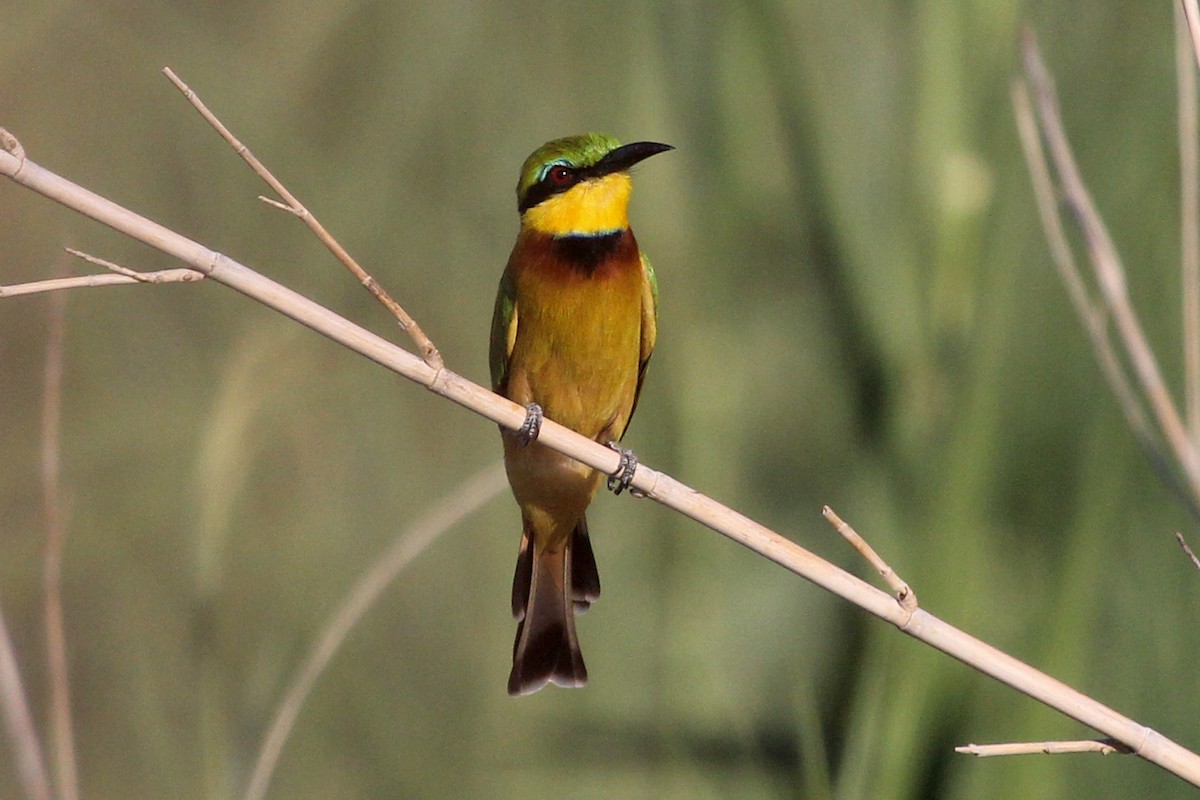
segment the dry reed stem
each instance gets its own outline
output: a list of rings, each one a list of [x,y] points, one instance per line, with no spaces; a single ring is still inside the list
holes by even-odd
[[[28,800],[50,800],[51,796],[49,777],[46,769],[41,747],[22,683],[13,645],[1,610],[0,612],[0,709],[3,713],[9,738],[12,743],[18,783],[22,788]]]
[[[1102,302],[1093,301],[1076,263],[1058,206],[1059,192],[1052,177],[1042,144],[1042,136],[1028,86],[1020,80],[1013,82],[1011,94],[1019,135],[1035,195],[1040,217],[1054,263],[1096,356],[1102,372],[1132,432],[1154,467],[1167,483],[1177,488],[1181,499],[1200,517],[1200,502],[1190,482],[1184,481],[1170,467],[1170,457],[1159,432],[1152,424],[1143,403],[1113,346],[1108,333],[1108,310]]]
[[[1183,13],[1188,33],[1192,43],[1193,54],[1198,66],[1200,66],[1200,4],[1195,0],[1181,0],[1179,7]]]
[[[232,133],[183,81],[169,68],[163,68],[164,74],[200,114],[270,188],[284,200],[282,204],[264,197],[260,199],[290,212],[303,221],[330,251],[371,293],[394,317],[403,331],[411,338],[427,364],[434,369],[442,369],[443,361],[437,349],[418,324],[348,252],[332,236],[316,218]]]
[[[1200,756],[1148,728],[918,608],[909,614],[893,597],[748,518],[643,463],[631,482],[642,494],[718,532],[957,659],[1129,747],[1132,752],[1200,787]],[[13,148],[0,153],[0,172],[15,182],[155,248],[391,370],[506,428],[517,430],[525,419],[525,409],[442,367],[438,368],[237,262],[130,211],[31,162]],[[544,421],[538,442],[609,475],[619,469],[619,454],[548,419]]]
[[[419,555],[444,532],[500,494],[508,484],[502,465],[497,463],[465,481],[458,489],[447,495],[408,528],[353,586],[326,623],[308,655],[286,690],[266,731],[244,796],[244,800],[260,800],[265,796],[270,779],[301,708],[317,679],[335,654],[350,631],[375,603],[386,588],[409,563]]]
[[[1110,739],[1095,740],[1055,741],[987,744],[987,745],[970,744],[954,748],[956,752],[981,757],[1039,754],[1061,754],[1094,752],[1106,755],[1117,753],[1129,753],[1128,749],[1120,743]]]
[[[1183,3],[1175,4],[1176,56],[1180,169],[1180,217],[1182,324],[1186,420],[1193,444],[1200,442],[1200,126],[1198,122],[1197,71],[1196,54],[1188,27],[1187,12]]]
[[[1124,269],[1115,246],[1084,184],[1067,139],[1052,78],[1044,63],[1032,31],[1026,30],[1022,40],[1022,53],[1029,89],[1014,89],[1014,104],[1018,106],[1018,117],[1030,112],[1040,141],[1045,141],[1057,178],[1057,187],[1072,218],[1082,234],[1093,274],[1108,314],[1113,322],[1142,394],[1146,399],[1174,460],[1183,472],[1193,507],[1200,503],[1200,451],[1190,437],[1170,394],[1129,298]],[[1021,97],[1028,90],[1032,99],[1032,112],[1023,111],[1019,105],[1029,102]],[[1096,324],[1089,318],[1084,325]],[[1057,205],[1052,213],[1057,217]],[[1069,293],[1076,291],[1068,285]],[[1026,144],[1027,159],[1030,147]]]
[[[51,295],[48,342],[46,346],[42,425],[42,480],[45,535],[43,562],[43,584],[49,693],[50,737],[56,788],[60,800],[76,800],[79,795],[70,694],[66,638],[62,597],[62,564],[65,545],[67,511],[61,483],[61,416],[65,339],[65,317],[66,293]]]

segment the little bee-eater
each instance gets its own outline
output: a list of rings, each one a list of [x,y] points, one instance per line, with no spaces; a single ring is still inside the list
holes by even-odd
[[[617,492],[628,486],[637,463],[630,452],[617,448],[633,413],[656,338],[658,289],[651,265],[641,253],[629,225],[630,170],[636,163],[673,147],[646,141],[621,146],[613,137],[591,133],[547,142],[524,161],[517,187],[520,230],[499,285],[491,331],[490,364],[493,389],[529,410],[519,431],[501,430],[508,481],[521,511],[523,530],[512,590],[512,608],[518,624],[508,691],[513,695],[529,694],[550,682],[569,687],[583,686],[588,678],[575,632],[574,613],[587,609],[601,591],[584,513],[603,479],[599,472],[535,441],[543,414],[576,432],[621,451],[621,466],[608,483]]]

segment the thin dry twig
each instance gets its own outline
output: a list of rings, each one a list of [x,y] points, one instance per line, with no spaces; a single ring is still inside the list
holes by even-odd
[[[28,800],[50,800],[51,796],[49,778],[38,737],[21,679],[13,645],[2,612],[0,612],[0,708],[3,712],[9,738],[12,743],[18,780]]]
[[[59,278],[4,286],[0,286],[0,298],[13,297],[68,289],[149,283],[154,284],[201,281],[205,276],[202,272],[192,269],[182,268],[148,272],[140,272],[69,247],[63,249],[71,255],[107,269],[111,273]]]
[[[1190,547],[1180,531],[1175,533],[1176,540],[1197,569],[1200,569],[1200,560]]]
[[[122,273],[98,274],[45,280],[5,286],[0,286],[0,298],[6,298],[68,289],[153,283],[195,282],[203,279],[204,275],[196,270],[179,268],[154,272],[135,273],[136,277]],[[89,260],[101,261],[92,256],[70,251]]]
[[[447,495],[396,539],[392,545],[355,584],[326,623],[316,642],[279,703],[264,738],[244,796],[245,800],[260,800],[265,796],[272,774],[302,706],[316,681],[349,633],[402,570],[444,532],[500,494],[507,484],[502,465],[493,465],[464,482],[457,490]]]
[[[1200,787],[1200,756],[1171,740],[919,608],[910,614],[888,594],[741,514],[643,463],[635,474],[631,485],[647,497],[675,510],[894,625],[906,633],[1086,725],[1129,746],[1140,757]],[[0,173],[13,181],[153,247],[397,373],[510,430],[517,430],[525,420],[526,409],[444,368],[434,368],[420,358],[226,256],[212,250],[7,151],[0,152]],[[620,454],[547,419],[539,433],[539,443],[609,475],[619,470]]]
[[[1182,323],[1184,363],[1186,420],[1193,443],[1200,442],[1200,127],[1198,123],[1197,72],[1196,53],[1188,27],[1187,12],[1184,3],[1175,4],[1176,66],[1178,90],[1178,116],[1180,164],[1180,214]]]
[[[827,504],[823,509],[823,515],[830,523],[854,548],[857,552],[875,568],[892,591],[898,603],[910,613],[918,607],[917,597],[911,587],[896,574],[892,569],[863,538]]]
[[[42,472],[43,508],[46,534],[43,561],[43,585],[45,608],[45,627],[50,705],[50,730],[57,791],[61,800],[77,800],[79,792],[70,693],[62,591],[62,565],[66,534],[66,507],[61,484],[61,415],[65,338],[65,319],[66,293],[57,293],[50,298],[49,336],[46,347],[42,426]]]
[[[285,203],[280,203],[265,197],[259,198],[301,219],[339,261],[349,270],[394,317],[403,331],[410,336],[426,363],[437,370],[445,366],[438,350],[414,319],[383,288],[334,238],[317,219],[253,154],[216,116],[200,99],[170,68],[163,68],[164,74],[202,116],[252,169]]]
[[[989,744],[985,745],[971,744],[954,748],[956,752],[981,757],[1038,754],[1063,754],[1092,752],[1108,755],[1116,753],[1127,754],[1131,751],[1121,743],[1111,739],[1095,739],[1090,740],[1031,742]]]

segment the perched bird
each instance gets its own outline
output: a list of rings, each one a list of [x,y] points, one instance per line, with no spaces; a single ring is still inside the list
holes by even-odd
[[[493,390],[528,408],[524,426],[518,431],[501,430],[507,475],[522,515],[522,537],[512,590],[513,615],[519,620],[508,687],[511,696],[532,693],[549,682],[568,687],[584,686],[588,678],[576,636],[574,614],[587,608],[599,596],[600,584],[584,513],[604,477],[595,470],[535,441],[543,413],[558,423],[622,453],[621,467],[609,480],[609,488],[619,493],[631,481],[637,459],[617,446],[634,411],[656,337],[658,288],[650,262],[641,254],[629,225],[630,167],[673,146],[643,141],[622,146],[610,136],[592,133],[550,141],[531,154],[522,167],[517,188],[520,230],[499,285],[492,326],[489,357]]]

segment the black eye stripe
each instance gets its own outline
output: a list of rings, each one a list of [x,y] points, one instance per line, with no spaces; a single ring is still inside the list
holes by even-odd
[[[557,164],[550,167],[540,181],[529,188],[519,205],[518,212],[522,213],[556,194],[564,192],[576,185],[582,180],[589,176],[589,171],[585,169],[572,168],[561,164]],[[561,182],[556,179],[556,172],[565,174]]]

